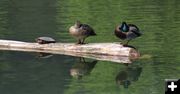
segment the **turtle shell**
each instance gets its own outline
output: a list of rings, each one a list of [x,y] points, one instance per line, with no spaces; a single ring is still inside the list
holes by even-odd
[[[38,37],[36,40],[37,43],[42,44],[55,43],[56,42],[55,39],[54,39],[50,37]]]

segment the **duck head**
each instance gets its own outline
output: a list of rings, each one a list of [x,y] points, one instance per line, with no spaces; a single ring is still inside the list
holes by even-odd
[[[128,32],[129,31],[129,27],[126,22],[122,22],[121,27],[118,28],[123,32]]]
[[[75,23],[75,27],[79,28],[81,24],[81,22],[80,21],[76,21]]]
[[[123,84],[124,88],[128,88],[131,83],[129,80],[125,80],[124,82],[123,80]]]

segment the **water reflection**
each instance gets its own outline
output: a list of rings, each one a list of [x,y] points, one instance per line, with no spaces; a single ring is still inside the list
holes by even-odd
[[[75,78],[80,79],[82,79],[83,76],[88,75],[89,75],[97,63],[99,61],[95,60],[91,61],[86,61],[84,58],[80,57],[78,62],[76,62],[70,70],[70,75]]]
[[[143,73],[141,67],[134,67],[134,65],[128,65],[125,70],[121,63],[119,64],[110,62],[110,63],[99,61],[91,72],[91,76],[88,76],[80,81],[75,81],[70,77],[69,72],[70,68],[74,68],[77,63],[74,63],[74,57],[56,55],[49,59],[38,59],[34,58],[34,55],[24,53],[0,52],[0,70],[1,74],[0,81],[0,90],[2,94],[25,94],[29,93],[33,94],[37,94],[41,93],[46,94],[83,94],[127,94],[122,90],[116,89],[115,78],[120,82],[126,80],[127,85],[130,82],[128,90],[130,94],[160,94],[164,93],[164,78],[179,78],[180,64],[179,50],[180,42],[179,36],[180,36],[179,28],[180,20],[180,0],[131,0],[109,0],[105,2],[102,0],[96,0],[96,2],[92,2],[92,0],[88,0],[81,2],[83,0],[10,0],[12,1],[4,0],[0,0],[0,35],[1,39],[11,39],[29,41],[33,41],[34,38],[38,36],[51,36],[65,42],[73,42],[73,38],[71,38],[67,31],[69,26],[77,19],[89,24],[93,26],[99,36],[95,38],[89,38],[86,42],[112,42],[119,41],[112,32],[114,25],[119,23],[121,21],[125,21],[135,23],[142,28],[144,35],[131,43],[132,45],[136,45],[142,53],[152,54],[153,58],[149,60],[142,60],[138,63],[144,63],[141,65],[143,68]],[[125,87],[120,84],[121,89]],[[71,67],[73,63],[76,64],[72,67]],[[67,85],[72,87],[66,88]],[[138,80],[139,75],[141,79]]]
[[[128,88],[129,86],[130,84],[131,86],[132,82],[134,82],[138,81],[138,79],[142,71],[142,67],[136,66],[131,66],[128,64],[126,64],[126,68],[125,69],[120,71],[117,75],[115,79],[117,84],[119,87],[123,86],[124,88]]]
[[[48,58],[53,56],[54,55],[50,53],[38,52],[37,55],[38,58]]]

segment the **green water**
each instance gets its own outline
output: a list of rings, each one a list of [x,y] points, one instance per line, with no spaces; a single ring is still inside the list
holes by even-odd
[[[142,37],[136,39],[129,43],[139,49],[142,55],[149,55],[151,57],[134,61],[132,64],[127,65],[110,62],[98,61],[85,59],[86,63],[80,62],[79,58],[75,57],[59,55],[55,55],[49,58],[39,58],[37,53],[14,52],[8,51],[0,51],[0,93],[3,94],[164,94],[164,79],[169,78],[180,78],[180,26],[180,0],[133,0],[131,1],[123,0],[48,0],[0,0],[0,39],[8,39],[33,42],[36,37],[41,36],[49,36],[54,38],[60,42],[76,42],[68,33],[68,29],[77,19],[84,23],[87,23],[93,27],[98,35],[87,39],[86,42],[116,42],[121,41],[115,37],[113,32],[116,25],[120,24],[120,22],[125,21],[136,24],[143,33]],[[77,78],[70,75],[71,69],[75,69],[79,70],[81,75]],[[129,87],[127,87],[119,82],[125,80],[130,82]]]

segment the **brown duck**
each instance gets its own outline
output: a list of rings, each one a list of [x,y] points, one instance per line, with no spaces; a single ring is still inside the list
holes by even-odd
[[[69,31],[71,35],[77,39],[77,44],[84,44],[84,42],[87,37],[96,35],[96,34],[93,29],[93,28],[86,24],[83,24],[79,22],[81,21],[76,21],[76,23],[72,26],[69,28]]]

